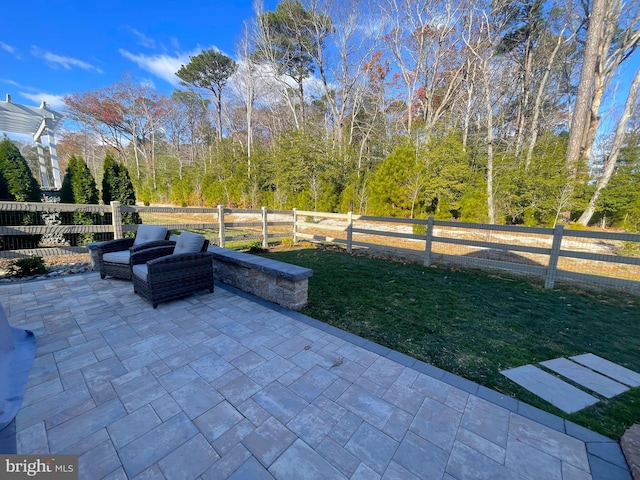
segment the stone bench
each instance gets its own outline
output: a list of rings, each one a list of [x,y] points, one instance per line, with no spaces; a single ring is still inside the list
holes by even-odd
[[[231,285],[239,289],[293,310],[299,310],[307,304],[308,280],[313,274],[313,270],[283,262],[215,246],[210,246],[208,250],[214,257],[214,277],[221,282]]]

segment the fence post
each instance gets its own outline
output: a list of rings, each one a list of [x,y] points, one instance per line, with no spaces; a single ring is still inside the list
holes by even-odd
[[[116,201],[111,201],[110,203],[112,211],[112,223],[114,235],[114,239],[122,239],[123,237],[122,218],[120,208],[120,202]]]
[[[219,238],[219,247],[225,247],[225,233],[224,210],[224,205],[218,205],[218,216]]]
[[[549,261],[548,267],[547,269],[544,287],[550,289],[554,287],[557,274],[557,267],[562,239],[564,226],[561,224],[557,224],[554,229],[553,234],[553,238]]]
[[[268,212],[266,206],[262,206],[262,238],[263,236],[262,246],[264,249],[268,249],[268,232],[267,223],[268,225],[267,218]]]
[[[297,209],[293,207],[293,241],[296,245],[298,241],[297,236]]]
[[[423,260],[424,266],[430,266],[431,260],[432,240],[433,236],[434,220],[434,216],[429,216],[427,226],[425,247],[424,262]]]
[[[347,253],[351,253],[352,251],[353,228],[353,212],[349,211],[347,215],[348,215],[347,237]]]

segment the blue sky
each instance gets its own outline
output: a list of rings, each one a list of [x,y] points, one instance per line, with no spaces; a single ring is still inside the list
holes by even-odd
[[[125,72],[142,81],[150,83],[163,92],[169,93],[180,84],[174,74],[181,65],[189,61],[189,55],[195,55],[203,49],[214,47],[235,58],[235,47],[242,34],[244,22],[254,17],[253,0],[184,0],[178,1],[162,0],[29,0],[14,0],[3,4],[0,15],[4,25],[0,32],[0,99],[10,92],[14,103],[39,106],[43,99],[54,109],[61,110],[64,95],[104,87],[118,81]],[[640,66],[640,50],[621,67],[617,78],[618,88],[613,89],[617,113],[621,110],[631,79]],[[263,0],[265,10],[274,10],[279,0]],[[603,124],[616,120],[616,115],[603,110]]]
[[[30,0],[26,2],[16,0],[3,3],[1,12],[3,27],[0,31],[0,96],[3,101],[9,92],[14,103],[37,106],[45,99],[53,109],[61,109],[63,95],[103,87],[115,83],[126,71],[142,81],[151,82],[157,89],[169,93],[179,84],[174,72],[202,49],[216,47],[229,56],[235,57],[235,47],[242,34],[244,21],[254,17],[252,0],[216,1],[208,0],[110,0],[97,2],[93,0]],[[274,10],[278,0],[264,0],[264,10]]]

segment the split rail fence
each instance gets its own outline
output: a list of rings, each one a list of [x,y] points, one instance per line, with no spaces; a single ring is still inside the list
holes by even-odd
[[[79,235],[92,234],[96,240],[119,238],[137,230],[136,224],[122,224],[122,214],[136,213],[143,223],[166,225],[172,231],[188,230],[203,233],[213,244],[232,247],[242,244],[258,243],[265,247],[271,242],[281,241],[287,238],[296,243],[303,241],[342,244],[349,253],[360,251],[431,265],[440,264],[498,270],[542,278],[546,288],[553,288],[556,283],[575,282],[597,286],[621,289],[640,294],[640,234],[609,231],[574,230],[561,225],[551,228],[480,224],[424,219],[404,219],[296,210],[246,209],[230,209],[220,205],[216,208],[127,206],[114,202],[110,205],[78,205],[55,203],[0,202],[0,258],[88,253],[86,246],[75,244]],[[64,225],[50,219],[75,212],[89,214],[96,220],[93,225]],[[19,249],[19,239],[41,236],[38,245]],[[30,224],[24,224],[24,218],[32,219]]]

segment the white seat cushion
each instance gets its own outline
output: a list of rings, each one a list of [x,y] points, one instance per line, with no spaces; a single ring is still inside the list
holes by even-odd
[[[202,248],[206,238],[202,235],[191,233],[192,232],[183,231],[179,236],[176,243],[173,254],[195,253],[200,252]]]
[[[133,275],[134,275],[147,283],[148,269],[146,264],[138,264],[133,266],[132,271]]]
[[[138,227],[134,241],[133,245],[135,246],[152,241],[164,240],[166,236],[167,232],[167,228],[163,226],[151,225],[145,225],[143,224]]]
[[[124,251],[111,252],[103,254],[103,261],[108,263],[125,264],[129,264],[130,260],[130,253],[129,249]]]

